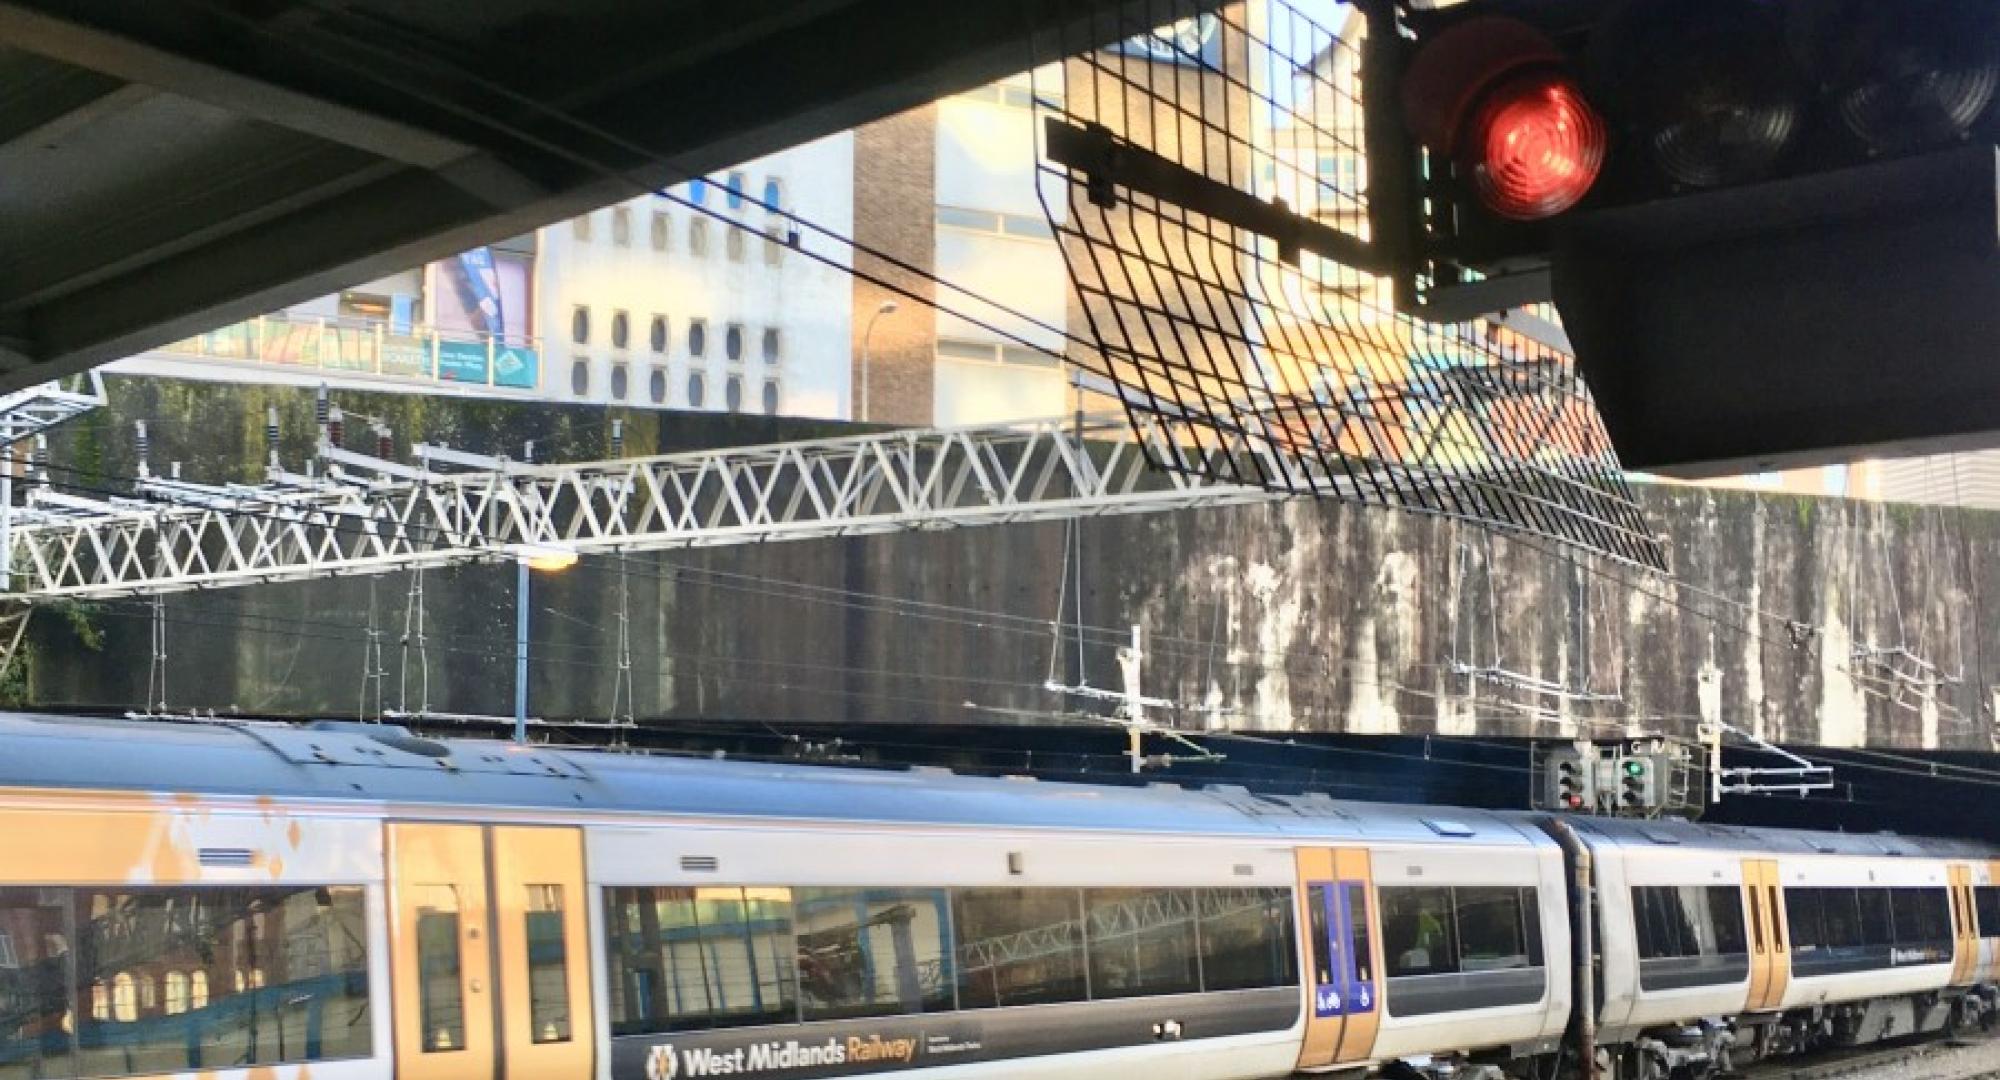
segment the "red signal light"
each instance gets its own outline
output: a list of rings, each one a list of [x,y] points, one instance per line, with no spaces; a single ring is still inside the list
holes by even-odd
[[[1469,177],[1482,203],[1495,215],[1516,220],[1533,220],[1557,215],[1581,202],[1601,172],[1609,146],[1608,126],[1563,66],[1562,55],[1542,32],[1514,18],[1486,16],[1469,19],[1440,33],[1417,54],[1404,77],[1403,104],[1411,128],[1429,148],[1452,156],[1461,173]]]
[[[1604,121],[1588,103],[1574,81],[1556,71],[1545,69],[1514,76],[1490,91],[1475,111],[1471,124],[1461,139],[1460,160],[1469,169],[1481,201],[1494,213],[1513,220],[1535,220],[1563,213],[1581,201],[1594,184],[1604,165],[1608,136]]]

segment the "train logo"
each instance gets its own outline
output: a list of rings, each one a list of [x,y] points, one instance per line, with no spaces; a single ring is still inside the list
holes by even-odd
[[[648,1080],[676,1080],[679,1071],[678,1058],[670,1044],[653,1046],[648,1057],[645,1070]]]

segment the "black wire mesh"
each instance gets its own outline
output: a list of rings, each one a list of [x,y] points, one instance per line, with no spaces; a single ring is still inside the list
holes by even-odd
[[[1322,0],[1308,12],[1283,0],[1250,0],[1188,17],[1182,0],[1155,0],[1124,25],[1092,27],[1097,40],[1121,40],[1119,47],[1065,53],[1059,88],[1046,70],[1037,74],[1036,102],[1049,146],[1038,169],[1042,200],[1075,282],[1071,325],[1085,327],[1099,354],[1072,358],[1104,381],[1137,425],[1166,424],[1178,437],[1158,466],[1232,482],[1438,514],[1550,538],[1643,566],[1664,568],[1663,551],[1643,518],[1571,357],[1493,322],[1434,325],[1397,312],[1392,280],[1371,271],[1369,168],[1360,61],[1367,20],[1351,6]]]

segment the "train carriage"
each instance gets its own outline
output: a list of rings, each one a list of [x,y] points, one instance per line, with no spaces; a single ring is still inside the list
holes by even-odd
[[[0,715],[0,1080],[134,1076],[320,1080],[674,1080],[694,1076],[1168,1077],[1189,1080],[1382,1071],[1476,1080],[1577,1075],[1594,1062],[1607,1080],[1715,1074],[1730,1060],[1930,1029],[1991,1015],[2000,944],[2000,851],[1965,843],[1349,803],[1223,788],[1108,787],[955,776],[945,771],[775,766],[421,739],[385,725],[160,724]]]
[[[1978,874],[1990,874],[1992,849],[1980,844],[1932,839],[1743,828],[1689,823],[1590,819],[1573,823],[1592,855],[1602,948],[1602,991],[1596,1038],[1604,1045],[1628,1047],[1648,1040],[1666,1050],[1662,1038],[1698,1025],[1703,1037],[1674,1049],[1674,1060],[1758,1057],[1938,1030],[1990,1016],[1995,1000],[1988,963],[2000,931],[2000,910],[1980,922]]]
[[[1552,1052],[1570,1013],[1562,853],[1527,817],[1173,787],[1112,788],[959,777],[940,772],[781,767],[423,740],[381,726],[183,725],[0,717],[0,968],[0,1079],[115,1076],[402,1077],[430,1080],[843,1076],[914,1070],[941,1077],[1076,1077],[1137,1072],[1197,1080],[1364,1068],[1398,1056]]]

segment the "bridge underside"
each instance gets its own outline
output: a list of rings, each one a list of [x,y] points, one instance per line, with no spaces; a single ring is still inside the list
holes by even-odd
[[[0,0],[0,308],[0,391],[19,388],[548,223],[649,188],[842,130],[1055,58],[1056,45],[1115,40],[1163,13],[1189,13],[1212,0],[953,0],[944,19],[935,0],[531,0],[415,5],[389,0]]]

